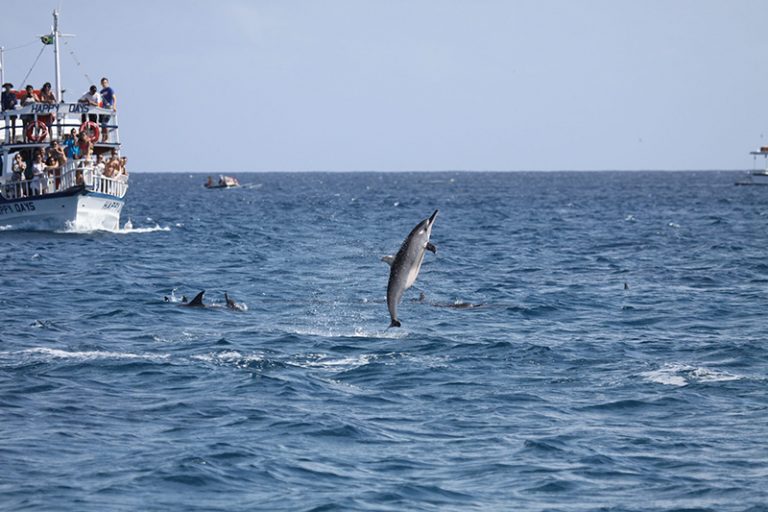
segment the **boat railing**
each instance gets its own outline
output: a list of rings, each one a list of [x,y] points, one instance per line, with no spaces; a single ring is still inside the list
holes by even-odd
[[[108,177],[96,171],[92,168],[85,177],[85,184],[88,189],[92,191],[120,198],[123,198],[127,192],[128,187],[127,180],[127,175],[120,175],[113,177]]]
[[[120,174],[113,177],[105,176],[93,163],[81,160],[67,162],[65,166],[50,173],[45,176],[6,182],[2,187],[2,195],[7,199],[32,198],[41,198],[48,195],[69,190],[75,187],[82,186],[89,191],[122,198],[127,194],[128,184],[127,174]]]
[[[73,128],[76,132],[87,130],[92,133],[97,143],[119,144],[117,112],[109,109],[76,103],[65,103],[51,104],[35,103],[18,109],[3,111],[0,115],[0,144],[48,142],[54,140],[63,141]]]

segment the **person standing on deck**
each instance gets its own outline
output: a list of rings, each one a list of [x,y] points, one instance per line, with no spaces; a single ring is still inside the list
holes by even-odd
[[[94,107],[99,107],[101,101],[101,97],[97,90],[96,85],[91,85],[88,92],[84,93],[78,101],[78,103],[83,104]],[[82,122],[86,122],[88,120],[95,122],[97,121],[97,116],[94,114],[89,114],[88,116],[84,115],[82,117]]]
[[[46,82],[41,89],[38,96],[41,103],[53,105],[57,103],[56,98],[52,91],[52,87],[50,82]],[[38,119],[44,122],[48,128],[50,133],[51,128],[54,118],[53,114],[44,115],[38,116]]]
[[[25,92],[21,99],[21,106],[24,107],[39,102],[40,100],[32,85],[27,85],[25,88]],[[25,143],[27,140],[27,126],[34,120],[34,115],[25,114],[21,116],[23,124],[24,132],[24,137]]]
[[[103,108],[112,110],[113,112],[116,111],[116,96],[113,89],[109,85],[109,81],[106,77],[102,77],[101,82],[102,89],[100,92]],[[106,142],[108,139],[108,124],[111,119],[111,115],[100,115],[100,122],[102,126],[102,142]]]
[[[5,89],[2,93],[2,110],[3,112],[16,110],[18,102],[16,94],[12,90],[14,85],[10,83],[6,83],[1,86]],[[12,128],[10,133],[11,135],[10,139],[12,143],[15,143],[16,137],[16,120],[18,116],[12,114],[7,116],[10,119]]]

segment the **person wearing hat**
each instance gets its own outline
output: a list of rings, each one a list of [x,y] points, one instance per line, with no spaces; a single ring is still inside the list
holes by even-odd
[[[1,102],[3,112],[15,110],[17,106],[18,102],[15,92],[12,91],[14,85],[10,83],[4,83]],[[11,132],[11,142],[15,144],[16,132],[16,123],[17,115],[7,115],[7,118],[10,118],[12,127]]]

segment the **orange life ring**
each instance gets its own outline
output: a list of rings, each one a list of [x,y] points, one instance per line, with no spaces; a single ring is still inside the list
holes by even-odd
[[[48,135],[48,127],[42,120],[37,120],[32,122],[27,126],[26,133],[27,139],[33,142],[40,142],[44,140]],[[37,127],[37,134],[35,134],[36,129]]]
[[[98,141],[100,133],[98,125],[92,121],[87,121],[82,124],[80,128],[80,132],[85,132],[87,136],[89,130],[94,134],[88,137],[91,142],[94,143]]]

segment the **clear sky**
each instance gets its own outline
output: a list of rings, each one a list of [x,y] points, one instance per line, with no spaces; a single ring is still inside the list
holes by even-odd
[[[747,152],[768,143],[768,32],[768,2],[763,0],[528,0],[256,0],[87,2],[83,0],[2,0],[0,45],[13,49],[50,30],[52,9],[61,6],[61,32],[77,34],[62,47],[63,81],[71,101],[87,90],[88,80],[108,76],[117,94],[124,150],[134,171],[483,170],[746,169],[753,164]],[[18,87],[42,46],[38,43],[5,53],[5,78]],[[37,87],[53,79],[52,46],[47,49],[27,81]]]

